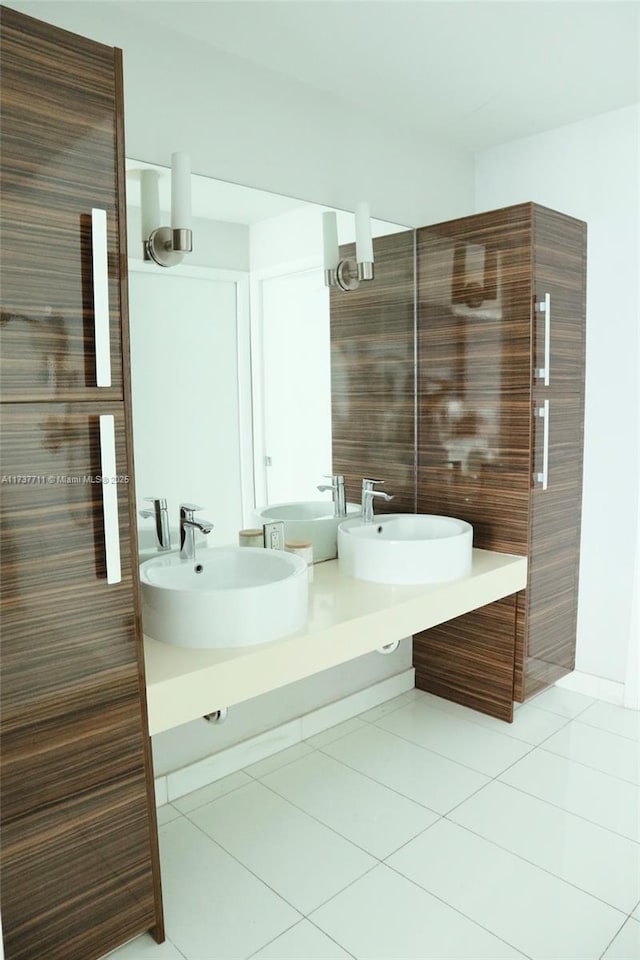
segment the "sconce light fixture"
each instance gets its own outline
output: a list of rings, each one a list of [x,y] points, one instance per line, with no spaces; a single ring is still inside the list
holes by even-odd
[[[191,207],[191,181],[190,160],[188,154],[182,152],[172,153],[171,196],[171,226],[161,226],[158,183],[159,175],[157,171],[149,169],[141,171],[141,212],[142,234],[145,261],[154,261],[161,266],[170,267],[179,263],[184,259],[184,254],[192,251]]]
[[[337,220],[335,211],[323,212],[323,234],[325,285],[335,286],[346,292],[356,289],[362,281],[374,279],[374,261],[369,209],[368,202],[359,202],[356,207],[355,215],[356,237],[356,259],[340,259],[337,231]]]

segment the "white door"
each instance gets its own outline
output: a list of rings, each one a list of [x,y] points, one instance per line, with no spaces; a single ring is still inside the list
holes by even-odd
[[[317,486],[331,470],[332,455],[331,436],[331,394],[329,296],[321,268],[264,279],[262,285],[262,392],[267,502],[274,503],[286,501],[327,499],[330,495],[318,493]]]

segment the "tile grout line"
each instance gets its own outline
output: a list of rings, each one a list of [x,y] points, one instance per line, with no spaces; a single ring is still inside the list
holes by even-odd
[[[628,916],[625,910],[605,900],[600,896],[579,886],[575,883],[555,873],[551,870],[506,847],[471,828],[454,820],[450,820],[446,814],[443,818],[453,825],[461,828],[474,836],[511,855],[516,857],[522,861],[554,878],[560,882],[572,887],[590,897],[600,902],[626,917]]]
[[[640,788],[640,781],[634,781],[602,769],[594,765],[562,753],[557,752],[541,745],[545,752],[577,764],[580,766],[593,770],[603,775],[638,788]]]
[[[424,887],[416,881],[404,874],[392,865],[385,862],[382,864],[394,872],[400,877],[409,882],[423,893],[427,894],[440,902],[450,909],[457,913],[478,928],[483,930],[513,949],[520,955],[528,960],[533,960],[528,954],[503,937],[465,913],[457,907],[445,900],[439,895]]]

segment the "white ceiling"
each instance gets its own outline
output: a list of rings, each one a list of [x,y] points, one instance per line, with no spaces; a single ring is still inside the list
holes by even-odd
[[[629,0],[379,0],[166,0],[134,0],[117,4],[180,33],[343,99],[349,108],[370,110],[391,126],[398,125],[474,151],[632,104],[640,99],[640,3]]]

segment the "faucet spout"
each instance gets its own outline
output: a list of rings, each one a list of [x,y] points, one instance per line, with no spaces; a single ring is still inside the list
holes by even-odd
[[[374,490],[374,484],[381,483],[385,481],[373,479],[364,479],[362,489],[362,522],[367,525],[374,522],[374,498],[378,498],[388,502],[393,500],[393,496],[379,490]]]
[[[180,559],[195,560],[196,556],[195,529],[197,529],[206,535],[210,533],[213,528],[213,523],[207,520],[195,519],[194,513],[202,508],[198,505],[185,503],[180,505]]]

